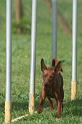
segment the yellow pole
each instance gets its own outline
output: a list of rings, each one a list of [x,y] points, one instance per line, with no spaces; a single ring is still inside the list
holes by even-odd
[[[11,73],[12,59],[12,0],[6,0],[6,91],[5,106],[5,120],[4,120],[6,124],[9,123],[10,123],[11,119]]]
[[[74,100],[76,98],[77,90],[77,8],[78,0],[73,0],[73,14],[71,15],[73,15],[72,19],[73,17],[72,22],[72,76],[71,89],[71,100]]]
[[[7,124],[11,122],[11,102],[6,101],[5,104],[5,124]]]
[[[31,30],[32,28],[31,37],[31,62],[30,66],[31,64],[30,69],[30,84],[29,99],[29,112],[31,115],[34,111],[34,101],[35,87],[35,81],[36,67],[36,31],[37,27],[36,29],[37,25],[36,27],[37,22],[36,24],[37,14],[37,0],[32,0],[32,23]]]
[[[71,84],[71,100],[74,100],[76,98],[77,92],[77,82],[76,81],[72,81]]]
[[[29,106],[29,113],[32,114],[33,114],[34,110],[34,94],[32,97],[30,94],[30,100],[31,98]]]

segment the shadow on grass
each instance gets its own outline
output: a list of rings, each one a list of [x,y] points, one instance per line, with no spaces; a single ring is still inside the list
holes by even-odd
[[[29,103],[29,99],[25,100],[27,99],[23,100],[18,100],[14,102],[12,102],[12,105],[13,111],[28,111]],[[39,103],[39,96],[37,96],[39,95],[35,96],[35,111],[37,111]],[[49,104],[47,100],[45,100],[44,107],[44,108],[48,108],[49,106]]]
[[[82,99],[78,99],[76,100],[67,102],[67,104],[66,102],[64,106],[64,110],[63,114],[64,116],[69,115],[78,116],[82,116]]]
[[[77,99],[73,101],[70,101],[64,104],[63,117],[65,117],[69,115],[69,116],[73,115],[71,116],[79,116],[80,117],[81,116],[82,118],[82,99]],[[47,99],[44,104],[44,108],[46,108],[46,109],[50,107]],[[35,103],[36,107],[36,111],[39,103],[39,102],[40,101],[36,100],[36,105]],[[54,109],[57,111],[57,104]]]
[[[68,116],[72,116],[70,115],[75,116],[80,116],[78,117],[82,116],[82,99],[76,99],[78,100],[70,101],[64,104],[64,108],[62,116],[64,117]],[[25,112],[29,111],[28,110],[29,101],[27,100],[22,101],[24,100],[19,100],[21,101],[16,101],[12,103],[12,111],[15,112],[20,113],[24,111]],[[4,112],[4,102],[0,103],[0,110],[2,114],[1,116],[3,116]],[[36,96],[35,99],[35,110],[36,112],[38,107],[39,101],[39,100]],[[46,100],[44,104],[44,108],[46,109],[49,108],[49,104],[47,100]],[[57,109],[55,106],[55,111]]]
[[[0,104],[0,111],[2,111],[3,112],[5,104],[6,103],[2,102]]]
[[[2,123],[4,120],[4,115],[5,107],[5,103],[4,102],[0,102],[0,124],[2,124]]]
[[[28,102],[23,101],[17,102],[19,101],[16,101],[12,103],[13,112],[14,110],[19,111],[26,111],[28,108]]]

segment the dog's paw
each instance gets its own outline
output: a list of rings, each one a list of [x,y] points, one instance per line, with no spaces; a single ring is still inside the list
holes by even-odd
[[[37,112],[40,113],[44,110],[42,108],[38,108]]]
[[[54,107],[52,107],[49,109],[53,112],[54,111]]]
[[[61,118],[61,113],[56,112],[58,113],[56,113],[56,118]]]

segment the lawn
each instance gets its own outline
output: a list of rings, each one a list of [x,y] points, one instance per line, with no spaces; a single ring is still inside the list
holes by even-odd
[[[64,95],[65,93],[64,102],[65,100],[64,108],[61,119],[59,119],[59,120],[55,118],[56,108],[55,108],[54,112],[51,112],[48,104],[46,99],[43,113],[39,114],[35,113],[25,118],[20,121],[13,123],[16,124],[46,124],[81,124],[82,122],[82,89],[81,91],[82,85],[82,61],[81,63],[82,55],[82,29],[82,13],[81,15],[82,9],[82,1],[78,0],[78,50],[78,54],[77,69],[78,73],[77,78],[78,82],[77,86],[78,88],[77,95],[77,99],[74,101],[70,101],[70,96],[71,76],[71,47],[72,49],[71,35],[64,32],[60,23],[58,19],[58,58],[65,61],[63,64],[63,68],[64,86]],[[30,33],[19,35],[12,33],[12,82],[11,80],[12,88],[12,118],[15,118],[25,114],[28,113],[29,87],[30,66],[30,47],[31,49],[30,40]],[[49,65],[51,64],[51,35],[52,37],[51,30],[51,26],[52,28],[51,21],[51,12],[44,1],[45,0],[38,0],[37,26],[37,30],[36,59],[36,71],[35,92],[35,111],[37,110],[42,83],[41,73],[40,66],[40,62],[41,58],[45,58],[45,63]],[[1,7],[0,16],[0,124],[4,121],[4,113],[5,93],[5,63],[6,65],[5,58],[5,52],[6,48],[5,33],[5,0],[0,0],[0,9]],[[72,4],[71,0],[60,0],[62,1],[58,1],[58,5],[63,15],[66,19],[71,28],[71,23],[72,17],[71,19],[72,8]],[[23,0],[24,9],[25,17],[27,16],[27,20],[31,20],[31,0]],[[15,19],[15,2],[13,2],[13,23]]]

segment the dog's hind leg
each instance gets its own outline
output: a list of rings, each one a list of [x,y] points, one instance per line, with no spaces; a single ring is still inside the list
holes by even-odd
[[[59,118],[61,117],[62,110],[63,108],[62,101],[62,97],[60,93],[60,91],[59,91],[55,93],[55,95],[57,102],[57,110],[56,117]]]
[[[53,101],[48,97],[47,97],[49,102],[51,111],[53,111],[54,110]]]
[[[56,115],[57,118],[60,118],[61,117],[62,109],[62,102],[58,101],[58,109]]]

